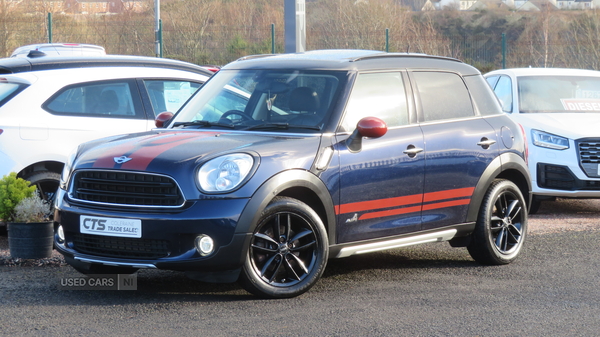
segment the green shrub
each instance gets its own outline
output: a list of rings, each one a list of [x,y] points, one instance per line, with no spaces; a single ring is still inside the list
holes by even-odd
[[[31,186],[29,182],[21,178],[18,178],[15,172],[11,172],[0,180],[0,219],[6,222],[13,221],[14,211],[17,204],[24,199],[33,196],[37,186]]]

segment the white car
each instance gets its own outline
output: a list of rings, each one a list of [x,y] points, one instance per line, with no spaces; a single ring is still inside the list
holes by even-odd
[[[101,46],[88,44],[70,43],[43,43],[39,44],[35,44],[23,46],[16,48],[11,55],[11,57],[25,57],[54,56],[95,56],[106,55],[105,49]]]
[[[532,180],[532,188],[533,200],[530,213],[536,213],[542,200],[553,200],[557,197],[570,198],[600,198],[600,72],[589,70],[545,68],[498,69],[484,75],[501,102],[505,112],[523,127],[528,139],[528,163]]]
[[[70,57],[10,58],[0,59],[0,177],[12,172],[38,186],[45,198],[52,200],[57,189],[64,164],[72,150],[80,143],[108,136],[149,130],[155,127],[155,115],[165,111],[176,112],[187,100],[213,73],[200,66],[184,62],[159,58],[109,55],[94,57]]]

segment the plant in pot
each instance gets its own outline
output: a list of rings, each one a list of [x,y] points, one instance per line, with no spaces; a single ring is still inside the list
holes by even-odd
[[[13,258],[34,259],[50,257],[52,253],[53,243],[53,222],[49,218],[51,208],[38,194],[35,186],[30,186],[29,182],[16,176],[14,172],[3,177],[0,181],[0,218],[7,222],[8,237],[10,253]]]

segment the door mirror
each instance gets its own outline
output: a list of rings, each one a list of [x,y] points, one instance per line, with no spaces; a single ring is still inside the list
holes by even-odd
[[[374,117],[366,117],[362,119],[357,123],[357,129],[359,133],[362,137],[377,138],[381,137],[387,133],[387,127],[386,123],[382,120],[378,118]]]
[[[165,123],[166,125],[174,115],[173,113],[166,111],[168,112],[163,112],[157,115],[155,119],[155,125],[157,128],[161,128],[165,127]]]
[[[378,118],[374,117],[365,117],[358,122],[355,130],[352,134],[346,141],[347,146],[351,152],[360,152],[362,148],[362,137],[377,138],[381,137],[387,133],[387,127],[386,123],[382,120]]]

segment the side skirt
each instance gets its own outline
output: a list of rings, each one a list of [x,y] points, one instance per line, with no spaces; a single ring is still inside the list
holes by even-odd
[[[390,249],[398,248],[425,243],[449,241],[455,238],[469,236],[474,227],[475,223],[469,223],[458,226],[453,226],[431,231],[414,233],[410,235],[406,235],[399,237],[387,238],[383,240],[372,240],[357,242],[342,245],[330,246],[330,255],[334,258],[340,258]]]

